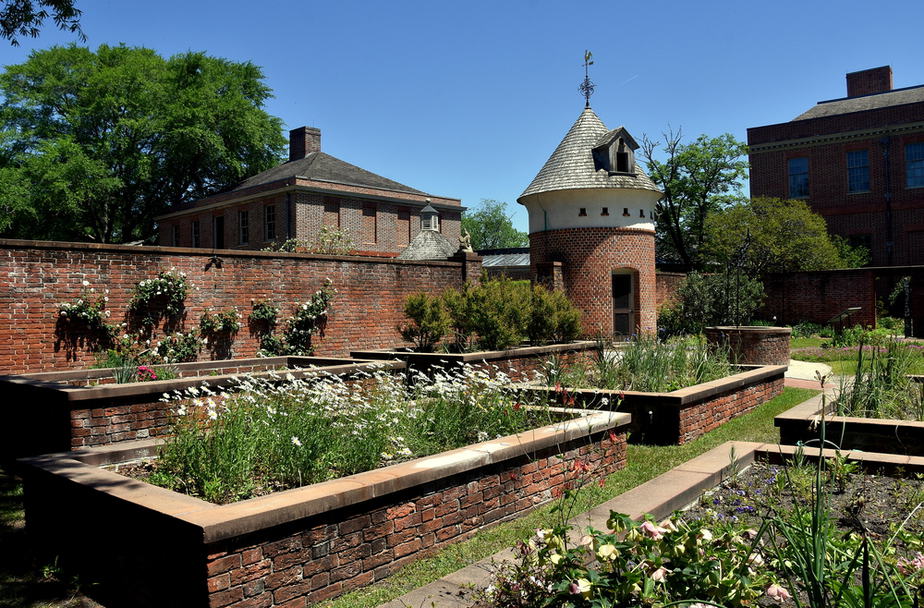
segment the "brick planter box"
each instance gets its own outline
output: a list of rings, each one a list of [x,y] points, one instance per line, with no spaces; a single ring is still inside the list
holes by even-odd
[[[573,397],[577,406],[589,408],[614,408],[618,402],[618,410],[632,413],[632,441],[653,444],[684,444],[751,410],[782,392],[786,366],[740,366],[741,372],[721,379],[665,393],[590,389],[567,389],[567,394]],[[561,398],[553,387],[520,386],[524,392],[540,392]]]
[[[844,449],[860,450],[914,456],[924,456],[924,422],[889,419],[879,419],[825,415],[825,428],[826,440]],[[820,435],[818,420],[822,407],[821,394],[782,413],[775,418],[774,423],[779,430],[781,445],[795,445],[799,442],[818,446]],[[916,382],[924,384],[924,376],[913,376]],[[831,404],[828,404],[828,413],[833,411]]]
[[[162,435],[168,430],[170,405],[159,401],[164,393],[205,384],[212,388],[233,386],[244,372],[259,377],[268,377],[275,370],[283,370],[297,377],[330,374],[349,376],[359,371],[384,366],[391,369],[404,369],[400,362],[365,362],[339,358],[305,357],[273,357],[187,363],[169,366],[178,370],[180,377],[170,380],[112,384],[114,370],[110,368],[80,370],[0,377],[0,400],[3,404],[6,423],[0,429],[0,461],[26,455],[68,451],[75,448],[104,445]]]
[[[106,606],[194,606],[198,607],[305,606],[382,579],[404,565],[447,543],[468,536],[483,527],[515,516],[549,500],[577,475],[574,463],[578,458],[590,464],[589,478],[600,478],[625,466],[628,414],[592,411],[581,417],[514,435],[348,477],[221,506],[131,479],[99,467],[154,454],[157,439],[20,460],[29,543],[40,557],[58,556],[61,566],[97,583],[93,592]]]
[[[470,353],[419,353],[407,348],[351,351],[351,356],[360,359],[389,360],[399,360],[406,363],[409,371],[427,374],[433,369],[439,369],[466,364],[489,371],[498,370],[508,375],[515,381],[523,381],[532,380],[536,371],[540,370],[544,362],[553,356],[563,363],[570,364],[593,357],[596,345],[595,341],[575,341],[577,342],[539,346],[527,346],[498,351],[478,351]]]
[[[729,349],[732,360],[741,364],[762,365],[780,365],[787,366],[790,358],[790,344],[791,328],[785,327],[768,327],[722,326],[705,328],[704,333],[709,343],[725,346]]]

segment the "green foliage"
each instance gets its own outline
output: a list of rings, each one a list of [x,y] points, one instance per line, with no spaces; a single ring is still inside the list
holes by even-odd
[[[196,388],[177,398],[177,413],[170,436],[162,449],[153,482],[221,503],[368,470],[395,460],[405,460],[525,430],[551,421],[547,411],[521,407],[506,378],[490,379],[469,367],[442,376],[439,384],[407,383],[404,378],[377,371],[367,385],[348,385],[339,376],[309,379],[245,379],[236,393],[215,394]]]
[[[869,265],[872,259],[870,250],[866,247],[861,245],[852,246],[848,240],[838,235],[829,235],[830,240],[837,250],[841,261],[839,268],[859,268]]]
[[[254,305],[255,312],[259,304],[260,315],[273,320],[273,324],[262,328],[260,332],[260,356],[276,356],[285,355],[308,356],[313,353],[312,336],[321,330],[326,320],[331,301],[336,292],[330,280],[326,279],[322,288],[315,292],[308,301],[295,304],[293,315],[286,320],[282,338],[273,334],[277,309],[268,303],[258,303]]]
[[[710,531],[702,521],[684,522],[677,513],[661,526],[649,514],[641,523],[622,513],[611,512],[604,532],[590,528],[578,546],[570,546],[568,538],[570,526],[539,530],[536,536],[517,547],[517,561],[500,566],[489,589],[484,592],[484,603],[492,608],[534,608],[568,606],[574,608],[608,608],[638,606],[684,605],[742,607],[751,605],[774,580],[766,569],[753,567],[761,558],[762,550],[752,539],[752,531],[742,527]]]
[[[193,330],[188,332],[177,332],[166,335],[153,346],[152,353],[164,363],[172,363],[189,362],[197,360],[199,352],[204,344],[197,331]]]
[[[481,350],[503,350],[517,345],[527,337],[527,327],[530,317],[530,291],[527,283],[513,281],[506,277],[501,278],[484,281],[469,292],[471,301],[469,309],[472,316],[469,322],[473,332],[477,337],[477,347]]]
[[[487,199],[482,199],[477,211],[465,211],[462,220],[462,228],[471,235],[471,242],[473,250],[525,247],[529,245],[528,235],[514,228],[510,217],[506,214],[506,202]]]
[[[269,116],[262,108],[271,93],[258,66],[208,56],[200,52],[187,52],[165,59],[147,48],[101,45],[96,51],[72,45],[33,52],[25,63],[8,66],[0,77],[0,133],[0,208],[16,212],[3,231],[6,236],[43,239],[125,242],[154,238],[154,217],[174,207],[232,187],[248,176],[276,165],[284,145],[279,119]]]
[[[19,46],[18,36],[36,38],[39,34],[39,29],[47,18],[51,17],[58,28],[64,31],[76,33],[81,40],[86,40],[79,23],[82,12],[75,7],[75,0],[4,0],[0,9],[0,36],[10,41],[12,46]]]
[[[471,293],[474,288],[471,284],[465,283],[460,290],[448,289],[441,294],[442,302],[448,313],[453,348],[457,352],[466,352],[470,347],[474,331],[473,322],[474,314],[472,308],[474,304]]]
[[[213,336],[221,334],[226,335],[236,333],[240,328],[240,322],[241,314],[234,308],[230,308],[225,310],[215,311],[211,308],[208,308],[201,318],[199,324],[201,333],[206,336]]]
[[[842,381],[835,404],[838,415],[857,417],[924,421],[924,383],[914,382],[909,376],[924,357],[924,350],[917,345],[905,345],[894,339],[888,339],[883,346],[865,347],[862,338],[856,351],[857,365],[853,378],[848,381]]]
[[[701,333],[705,327],[710,326],[735,324],[737,315],[743,325],[749,321],[760,306],[764,295],[762,282],[744,275],[737,279],[729,274],[703,274],[692,271],[679,285],[675,299],[665,304],[659,313],[658,323],[659,329],[667,335],[692,334]]]
[[[659,257],[682,263],[689,268],[701,268],[705,260],[703,249],[706,241],[705,221],[708,215],[728,204],[730,196],[740,192],[742,181],[746,176],[747,161],[743,158],[747,151],[746,145],[727,133],[713,138],[701,134],[693,143],[681,144],[682,135],[679,131],[664,133],[662,143],[644,137],[640,151],[650,177],[663,192],[656,218],[657,242]],[[655,158],[659,147],[663,149],[664,160]]]
[[[842,259],[838,248],[829,237],[824,219],[812,210],[805,201],[768,198],[757,198],[740,202],[710,215],[706,221],[706,249],[711,257],[725,264],[732,263],[749,233],[751,239],[743,260],[743,266],[750,273],[756,275],[771,272],[809,271],[847,267],[847,263]]]
[[[548,343],[559,343],[572,341],[581,334],[580,312],[571,302],[563,292],[554,290],[549,290],[540,284],[535,284],[532,289],[529,320],[527,332],[531,344],[536,345]]]
[[[404,312],[411,322],[398,328],[402,338],[406,341],[413,342],[418,352],[432,352],[435,346],[449,330],[450,326],[449,315],[439,296],[431,296],[425,293],[417,293],[409,296],[405,301]]]
[[[253,324],[261,325],[263,329],[271,331],[277,324],[280,308],[266,300],[257,300],[252,302],[252,310],[248,317],[249,322]]]
[[[83,289],[81,296],[72,302],[63,302],[58,304],[58,327],[63,331],[82,331],[97,335],[101,341],[106,341],[113,336],[115,328],[106,323],[110,316],[110,311],[105,308],[108,301],[108,290],[103,294],[97,294],[95,288],[91,287],[89,282],[85,280],[82,283]]]
[[[322,226],[315,240],[311,241],[305,239],[291,238],[284,241],[273,243],[261,250],[263,251],[311,253],[330,255],[348,255],[353,249],[354,245],[347,233],[339,228],[328,226]]]
[[[153,329],[162,317],[166,317],[169,323],[177,322],[185,310],[185,300],[189,286],[185,273],[172,268],[166,271],[161,271],[157,277],[140,281],[134,289],[128,310],[141,326],[149,330]]]

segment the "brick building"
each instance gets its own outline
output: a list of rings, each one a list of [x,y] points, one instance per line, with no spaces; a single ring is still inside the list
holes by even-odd
[[[924,264],[924,85],[893,90],[891,67],[885,66],[847,74],[847,97],[820,102],[789,122],[747,129],[751,169],[750,179],[751,195],[804,199],[827,220],[829,231],[870,249],[874,266]]]
[[[311,243],[315,241],[323,225],[342,230],[350,241],[355,252],[396,257],[421,229],[420,211],[429,204],[440,214],[439,231],[451,242],[458,242],[463,208],[459,199],[434,196],[357,167],[321,151],[321,132],[317,128],[301,127],[290,131],[290,160],[285,163],[251,177],[232,189],[179,207],[175,211],[158,217],[159,243],[165,246],[198,247],[220,249],[261,249],[273,243],[295,238]]]
[[[639,146],[623,126],[610,131],[588,105],[534,179],[518,199],[529,211],[530,262],[538,280],[560,287],[583,313],[582,321],[586,335],[624,335],[656,329],[656,298],[654,208],[662,193],[634,161],[634,152]]]

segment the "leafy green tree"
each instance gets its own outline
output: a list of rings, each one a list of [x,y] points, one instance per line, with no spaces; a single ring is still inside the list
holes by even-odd
[[[0,91],[4,100],[0,113],[0,208],[13,213],[0,228],[4,235],[26,238],[125,242],[154,237],[154,217],[178,205],[221,191],[279,162],[285,141],[281,134],[281,121],[262,110],[270,93],[260,68],[248,62],[238,63],[192,51],[165,59],[150,49],[102,45],[95,51],[74,45],[33,52],[24,64],[9,66],[0,77]],[[28,197],[19,198],[25,187]]]
[[[739,255],[743,267],[753,274],[831,269],[845,267],[845,263],[838,248],[829,236],[824,218],[812,211],[804,201],[767,198],[757,198],[740,202],[710,216],[706,221],[707,250],[720,263],[733,263]],[[750,241],[745,249],[744,244],[749,235]]]
[[[479,209],[473,212],[465,212],[462,221],[462,226],[471,236],[473,250],[477,250],[521,247],[525,247],[529,245],[528,235],[514,228],[510,217],[506,213],[506,202],[487,199],[482,199]]]
[[[80,28],[79,22],[82,12],[74,6],[74,0],[3,0],[0,4],[0,36],[10,41],[13,46],[19,46],[17,36],[26,36],[34,38],[38,36],[40,27],[48,17],[52,17],[59,29],[76,33],[81,40],[86,39]]]
[[[705,223],[707,216],[728,204],[741,189],[748,165],[745,159],[746,145],[727,133],[713,138],[702,134],[692,143],[682,144],[681,130],[664,133],[662,142],[642,137],[641,154],[649,175],[664,193],[657,207],[656,234],[659,257],[679,262],[690,268],[701,268],[704,262],[703,249],[706,240]]]
[[[749,323],[762,303],[764,295],[763,283],[742,273],[728,272],[705,274],[693,271],[679,284],[676,296],[664,305],[659,312],[658,321],[659,330],[668,335],[693,334],[700,334],[705,327]]]
[[[831,240],[838,251],[842,262],[841,268],[859,268],[867,265],[872,261],[870,249],[862,245],[852,246],[847,239],[838,235],[830,235]]]

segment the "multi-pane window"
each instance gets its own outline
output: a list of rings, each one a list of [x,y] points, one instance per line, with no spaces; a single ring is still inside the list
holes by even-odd
[[[249,211],[245,210],[238,211],[238,214],[239,244],[245,244],[249,243]]]
[[[859,192],[866,192],[870,190],[870,178],[868,152],[866,149],[847,152],[848,192],[854,193]]]
[[[201,247],[201,243],[200,220],[193,220],[191,224],[191,241],[192,247]]]
[[[924,187],[924,142],[905,145],[906,188],[911,188]]]
[[[809,173],[808,158],[803,157],[788,159],[789,198],[801,198],[808,197],[809,193]]]
[[[269,205],[264,208],[264,240],[268,241],[276,239],[276,222],[275,205]]]
[[[172,227],[172,246],[180,246],[180,229],[178,224],[174,224]]]

